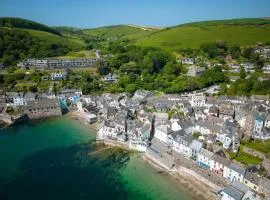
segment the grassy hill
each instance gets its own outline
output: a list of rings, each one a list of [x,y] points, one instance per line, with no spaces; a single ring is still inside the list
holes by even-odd
[[[114,38],[118,38],[123,37],[121,38],[137,39],[144,36],[154,32],[157,31],[153,28],[149,28],[136,26],[122,25],[119,25],[115,26],[109,26],[98,28],[90,29],[86,29],[82,31],[89,36],[102,37],[107,39]]]
[[[69,36],[61,36],[57,35],[47,32],[35,30],[25,29],[19,29],[25,31],[26,31],[31,35],[35,37],[40,39],[41,40],[49,42],[47,43],[56,44],[61,44],[69,47],[73,49],[77,49],[85,46],[84,41],[79,38],[77,38]]]
[[[43,31],[58,35],[62,35],[58,31],[45,25],[32,21],[24,19],[18,18],[14,18],[2,17],[4,18],[0,18],[0,27],[18,28],[21,28],[35,30]]]
[[[137,44],[143,46],[150,46],[162,48],[171,51],[176,51],[182,48],[199,48],[202,44],[210,42],[221,41],[219,40],[225,41],[229,44],[236,44],[241,46],[245,46],[257,44],[259,42],[263,42],[270,41],[270,20],[264,19],[237,19],[235,20],[231,20],[211,21],[191,23],[169,28],[150,34],[142,38],[137,40]]]

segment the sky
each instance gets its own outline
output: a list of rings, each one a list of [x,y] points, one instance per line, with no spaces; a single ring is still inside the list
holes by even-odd
[[[88,28],[99,27],[108,25],[127,24],[131,24],[151,26],[168,26],[177,25],[189,22],[222,19],[243,18],[266,17],[270,17],[270,0],[182,0],[0,0],[0,17],[19,17],[39,22],[51,26],[70,26],[82,28]]]

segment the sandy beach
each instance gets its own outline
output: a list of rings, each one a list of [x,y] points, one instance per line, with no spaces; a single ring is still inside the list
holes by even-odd
[[[187,191],[196,199],[198,199],[203,200],[201,199],[210,200],[214,200],[218,199],[216,193],[218,187],[216,186],[212,183],[199,176],[198,174],[190,172],[191,170],[187,169],[183,171],[183,167],[180,173],[179,169],[172,168],[174,169],[170,169],[166,166],[157,161],[153,158],[148,156],[143,156],[143,159],[151,165],[151,166],[163,171],[174,177],[179,183],[180,186],[184,186]]]

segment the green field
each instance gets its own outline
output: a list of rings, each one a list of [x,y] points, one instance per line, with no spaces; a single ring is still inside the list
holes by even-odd
[[[146,35],[152,33],[156,31],[157,30],[153,29],[146,30],[142,28],[124,25],[118,25],[116,26],[110,26],[98,28],[91,29],[87,29],[83,30],[84,34],[91,36],[101,37],[109,39],[112,38],[117,38],[122,37],[129,38],[131,39],[136,38],[136,39]]]
[[[259,42],[265,42],[270,41],[270,26],[237,25],[219,25],[215,26],[200,26],[202,27],[194,26],[195,27],[189,26],[182,26],[161,31],[155,33],[138,40],[137,44],[141,46],[150,46],[162,48],[171,51],[176,51],[182,48],[199,48],[202,44],[212,42],[221,41],[225,41],[229,44],[236,44],[241,46],[245,46],[257,44]]]
[[[48,43],[60,44],[68,46],[75,49],[80,49],[78,48],[84,47],[85,44],[84,44],[83,40],[79,39],[80,38],[75,38],[63,36],[60,36],[47,32],[35,30],[25,29],[20,29],[18,30],[23,30],[28,32],[33,36],[45,41],[50,42]]]

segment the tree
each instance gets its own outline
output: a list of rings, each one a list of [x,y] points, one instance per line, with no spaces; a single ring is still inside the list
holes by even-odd
[[[241,66],[240,71],[240,77],[241,79],[245,79],[246,77],[246,72],[243,66],[242,68]]]

